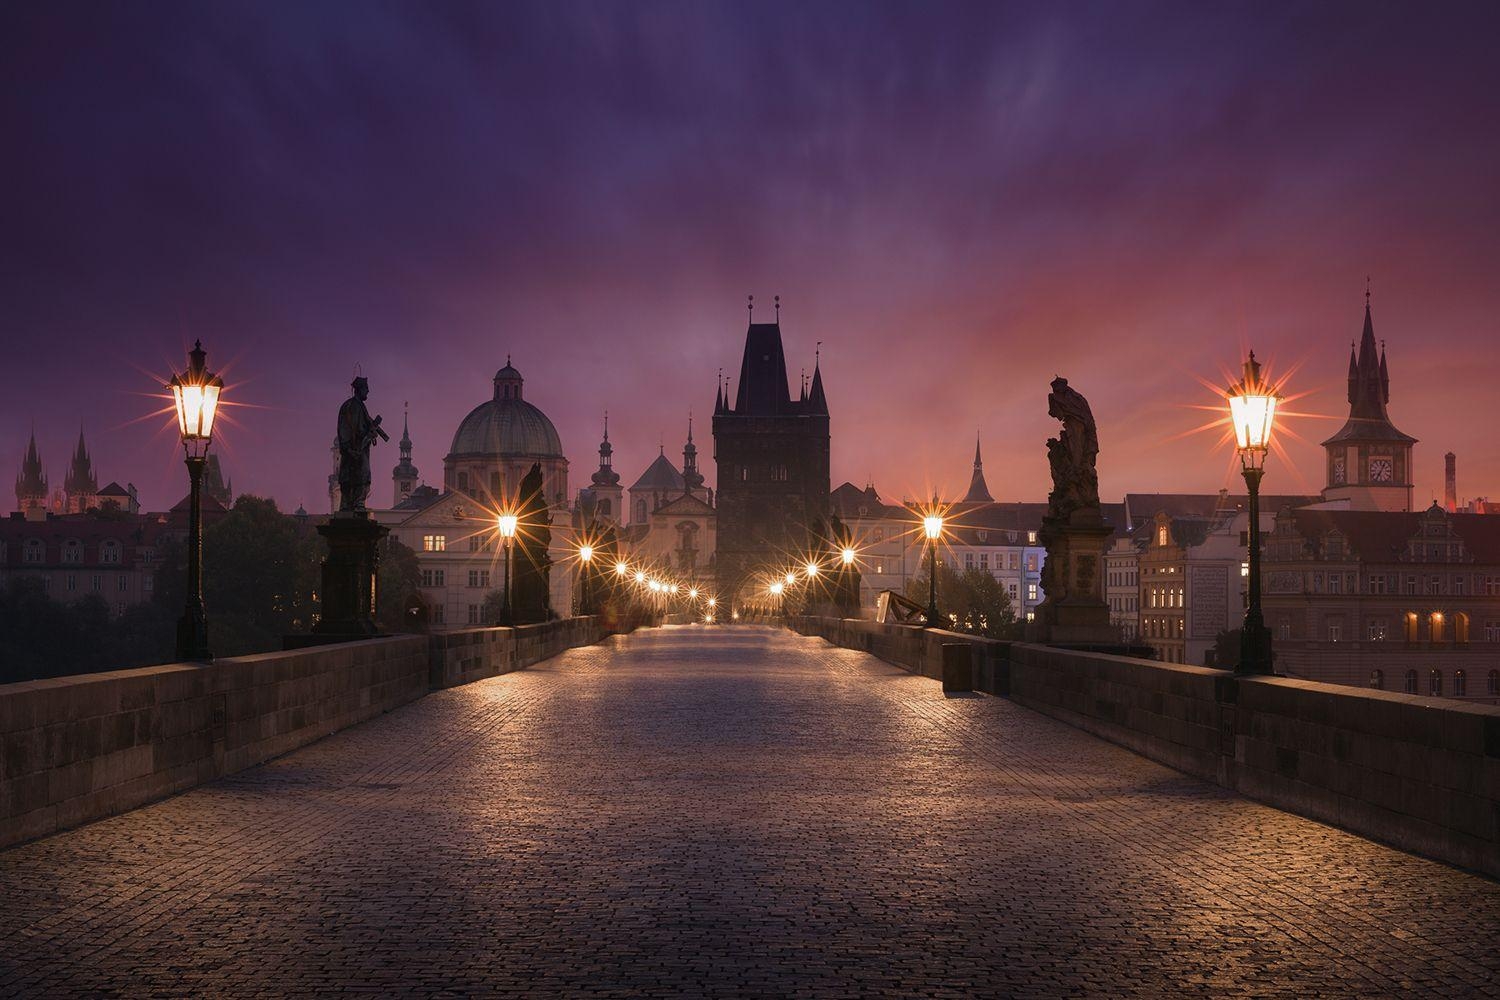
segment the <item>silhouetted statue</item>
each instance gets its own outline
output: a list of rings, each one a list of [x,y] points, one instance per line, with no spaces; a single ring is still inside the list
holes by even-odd
[[[1067,380],[1059,377],[1052,382],[1048,402],[1049,415],[1062,421],[1063,426],[1059,438],[1048,439],[1047,446],[1053,482],[1053,488],[1049,496],[1048,516],[1059,521],[1068,521],[1079,510],[1097,512],[1100,506],[1096,465],[1098,446],[1096,426],[1086,399],[1068,385]]]
[[[534,463],[519,485],[521,499],[518,514],[519,528],[514,544],[513,556],[516,560],[513,572],[513,593],[512,598],[515,620],[518,624],[544,622],[552,617],[550,602],[550,559],[549,555],[551,518],[544,490],[544,482],[539,463]]]
[[[338,417],[337,439],[339,454],[338,480],[341,498],[340,512],[364,512],[371,485],[370,450],[378,437],[389,441],[388,436],[380,426],[381,416],[371,417],[364,401],[368,398],[369,388],[367,379],[361,376],[355,378],[351,384],[353,394],[341,406]]]

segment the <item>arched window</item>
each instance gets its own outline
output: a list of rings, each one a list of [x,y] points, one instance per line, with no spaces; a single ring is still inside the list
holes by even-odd
[[[467,472],[461,471],[457,475],[457,486],[458,490],[467,492],[469,485],[469,481]]]
[[[1383,689],[1383,671],[1376,669],[1370,672],[1369,687],[1373,689]]]
[[[1435,643],[1443,641],[1444,629],[1444,615],[1440,611],[1435,611],[1430,614],[1430,641]]]
[[[1429,670],[1429,694],[1433,696],[1440,696],[1442,693],[1442,674],[1440,670],[1436,669]]]
[[[1407,612],[1404,616],[1403,620],[1405,641],[1409,643],[1416,643],[1418,640],[1418,615],[1414,612]]]
[[[1468,614],[1460,612],[1453,615],[1453,620],[1454,632],[1453,636],[1455,643],[1462,644],[1467,644],[1469,641],[1469,632],[1470,620]]]
[[[1417,694],[1417,673],[1413,668],[1406,671],[1404,678],[1404,692],[1410,694]]]
[[[1454,697],[1461,697],[1466,695],[1466,672],[1461,669],[1454,672]]]
[[[1487,688],[1489,696],[1495,696],[1500,697],[1500,670],[1493,669],[1488,672],[1488,681]]]
[[[600,516],[608,517],[612,515],[612,508],[610,499],[600,499],[597,504],[597,511]]]

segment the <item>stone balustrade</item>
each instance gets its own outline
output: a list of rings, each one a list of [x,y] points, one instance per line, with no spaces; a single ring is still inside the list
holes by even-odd
[[[598,641],[603,632],[596,619],[584,617],[514,628],[479,628],[434,635],[396,636],[218,660],[209,664],[174,664],[0,685],[0,848],[129,809],[265,761],[441,689],[525,667],[569,648]]]
[[[963,642],[971,645],[975,689],[1003,697],[1134,750],[1155,760],[1266,803],[1440,860],[1500,877],[1500,707],[1276,677],[1238,677],[1227,671],[1028,644],[990,640],[940,630],[847,619],[799,618],[790,623],[801,634],[820,636],[839,646],[863,650],[924,676],[942,678],[942,646]]]

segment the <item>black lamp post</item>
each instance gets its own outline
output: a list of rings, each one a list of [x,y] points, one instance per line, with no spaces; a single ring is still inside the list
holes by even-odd
[[[497,516],[497,526],[502,539],[505,555],[505,577],[503,587],[503,601],[502,618],[499,624],[511,627],[514,623],[512,601],[513,549],[518,523],[518,515],[508,512]]]
[[[1240,661],[1236,672],[1242,674],[1273,674],[1273,662],[1270,633],[1265,624],[1261,607],[1259,490],[1280,396],[1262,379],[1259,365],[1251,351],[1241,381],[1231,387],[1227,393],[1236,440],[1249,497],[1248,601],[1242,628]]]
[[[190,481],[189,533],[188,538],[188,589],[185,611],[178,624],[176,656],[181,661],[210,661],[213,657],[209,649],[202,583],[202,518],[201,495],[203,474],[217,408],[223,385],[221,378],[206,370],[206,354],[201,347],[201,341],[195,341],[195,347],[189,354],[189,369],[183,374],[174,374],[167,386],[172,393]]]
[[[943,516],[934,513],[923,516],[923,531],[928,542],[929,554],[929,604],[927,612],[927,623],[929,627],[936,626],[938,619],[938,610],[936,596],[937,550],[943,529]]]
[[[579,584],[578,611],[579,615],[591,615],[596,613],[593,598],[593,578],[592,563],[595,553],[593,546],[586,543],[578,547],[579,569],[578,580]]]

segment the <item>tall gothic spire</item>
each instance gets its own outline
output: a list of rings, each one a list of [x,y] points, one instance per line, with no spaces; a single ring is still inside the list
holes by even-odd
[[[35,507],[40,508],[45,507],[48,494],[48,481],[44,475],[33,428],[28,447],[17,478],[15,488],[18,509],[23,511]]]
[[[91,459],[86,446],[82,426],[80,432],[77,445],[71,461],[69,470],[64,482],[64,491],[69,494],[85,495],[97,493],[97,480],[92,467]]]
[[[976,433],[976,445],[971,480],[968,491],[964,498],[965,503],[986,503],[993,502],[993,498],[988,490],[983,472],[979,438]]]

